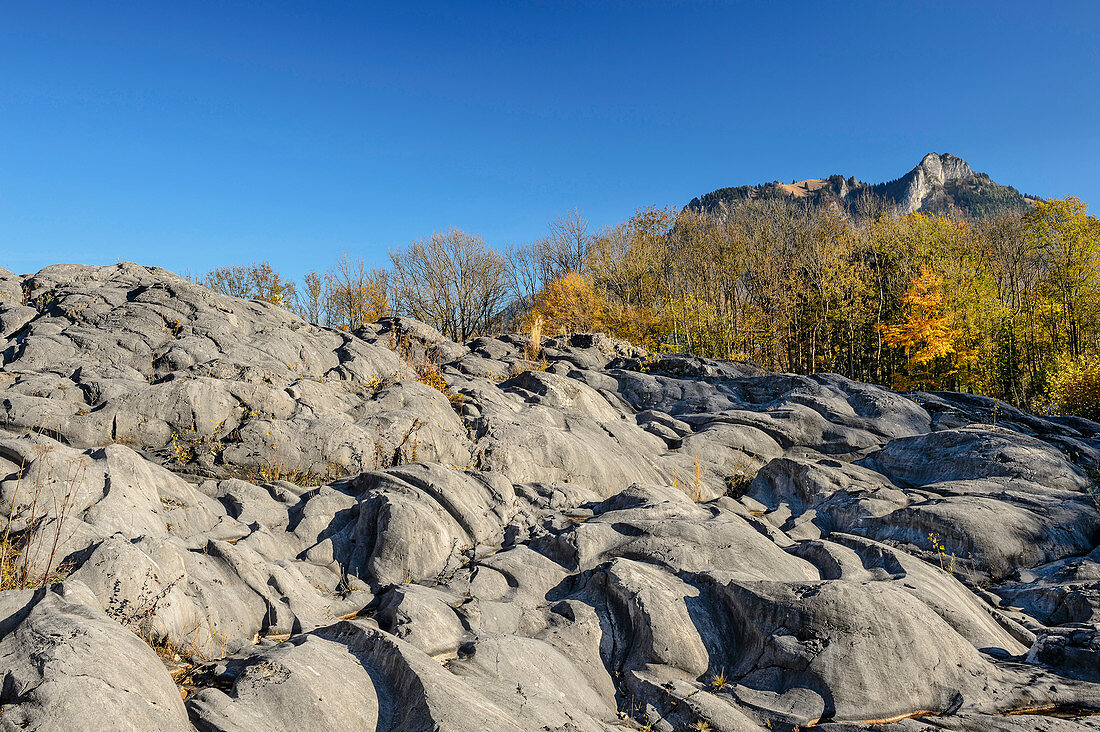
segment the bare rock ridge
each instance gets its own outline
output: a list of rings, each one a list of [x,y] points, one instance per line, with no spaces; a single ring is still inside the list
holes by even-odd
[[[0,269],[0,416],[0,526],[11,539],[0,602],[0,727],[6,730],[616,730],[974,730],[1096,730],[1100,703],[1100,525],[1096,499],[1100,424],[1027,414],[992,399],[953,393],[900,393],[830,375],[765,374],[754,365],[646,352],[598,334],[546,337],[537,349],[515,334],[454,344],[423,323],[395,317],[349,333],[312,325],[272,305],[223,297],[162,270],[125,263],[109,267],[59,265],[22,277]],[[910,184],[915,197],[968,174],[964,161],[927,157]],[[21,590],[21,571],[40,585]]]
[[[926,199],[939,190],[943,190],[948,183],[954,183],[973,176],[974,174],[969,165],[962,159],[949,154],[928,153],[919,165],[902,179],[905,183],[905,190],[900,202],[904,211],[913,212],[921,209]]]
[[[926,154],[917,166],[900,178],[885,183],[871,184],[838,175],[786,184],[779,182],[723,188],[693,199],[687,207],[691,209],[713,211],[722,206],[748,199],[791,198],[803,200],[816,205],[834,203],[847,207],[857,206],[861,197],[868,195],[898,207],[902,212],[943,213],[955,211],[978,217],[993,215],[1008,210],[1024,210],[1035,200],[1018,192],[1014,187],[996,184],[984,173],[975,172],[965,160],[951,154],[934,152]]]

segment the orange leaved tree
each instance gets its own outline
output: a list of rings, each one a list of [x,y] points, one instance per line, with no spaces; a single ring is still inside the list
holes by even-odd
[[[951,325],[951,315],[945,312],[941,290],[943,279],[927,266],[922,266],[919,274],[901,297],[905,315],[900,323],[880,326],[887,346],[904,351],[906,360],[905,373],[895,375],[894,384],[897,388],[943,388],[946,382],[957,370],[952,356],[956,355],[959,332]]]

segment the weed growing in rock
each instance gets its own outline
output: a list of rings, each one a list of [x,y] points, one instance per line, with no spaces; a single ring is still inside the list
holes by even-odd
[[[742,454],[738,458],[731,473],[727,475],[724,481],[727,496],[738,498],[743,496],[754,479],[757,471],[751,461]]]
[[[272,454],[268,461],[258,466],[237,467],[230,471],[236,476],[251,483],[267,483],[283,481],[304,487],[309,487],[327,484],[347,473],[343,466],[331,461],[327,462],[319,471],[312,465],[304,469],[290,467],[279,458],[278,444],[275,440],[272,444]]]
[[[542,341],[543,319],[541,315],[536,312],[531,324],[530,339],[525,348],[528,360],[537,361],[541,353],[542,349],[541,345]]]
[[[956,557],[952,552],[949,557],[945,548],[937,533],[929,533],[928,538],[931,544],[933,550],[937,555],[939,563],[941,569],[953,575],[955,567]]]
[[[414,420],[400,443],[395,450],[390,464],[394,466],[404,463],[418,461],[418,452],[419,440],[416,433],[423,424],[419,417]],[[409,446],[407,450],[405,446]]]
[[[51,480],[55,475],[52,465],[48,462],[52,447],[41,445],[35,448],[39,454],[37,460],[42,461],[35,473],[35,478],[24,520],[17,521],[16,512],[25,465],[21,465],[0,547],[0,590],[35,588],[64,579],[67,569],[63,564],[59,565],[57,554],[63,543],[63,533],[68,515],[72,508],[76,486],[82,481],[87,468],[87,461],[83,457],[67,460],[68,472],[58,481]],[[43,536],[42,531],[52,529],[52,535]],[[22,529],[12,530],[19,522],[23,525]]]
[[[120,597],[121,584],[116,578],[113,594],[107,604],[106,612],[152,645],[159,633],[154,633],[152,623],[159,606],[177,584],[183,580],[182,575],[155,589],[150,583],[162,584],[147,571],[141,590],[136,599],[132,600],[126,597]]]
[[[1086,472],[1091,482],[1085,490],[1091,501],[1100,509],[1100,467],[1094,466],[1086,467]]]
[[[463,395],[452,391],[448,385],[439,366],[429,360],[423,360],[413,365],[417,380],[426,385],[444,394],[452,404],[459,404],[466,399]]]
[[[196,460],[205,455],[216,455],[222,451],[224,447],[219,436],[225,424],[225,419],[215,427],[213,432],[207,435],[201,435],[194,429],[185,429],[183,433],[173,433],[171,437],[170,450],[170,455],[178,464],[185,464]]]
[[[425,361],[414,365],[417,380],[424,384],[445,394],[449,394],[449,388],[443,376],[441,369],[433,363]]]
[[[465,399],[463,395],[453,392],[448,385],[439,365],[432,361],[427,353],[420,356],[414,354],[409,337],[405,334],[394,340],[392,346],[395,351],[404,362],[408,364],[414,377],[422,383],[444,394],[453,405],[461,404]]]
[[[199,632],[200,628],[196,626],[179,638],[175,638],[157,621],[156,614],[174,588],[185,579],[183,574],[164,584],[147,572],[138,596],[134,601],[119,596],[120,586],[116,579],[114,594],[107,604],[106,612],[138,637],[155,651],[179,688],[184,699],[195,684],[193,678],[198,664],[224,657],[227,651],[227,643],[208,622],[205,634]]]

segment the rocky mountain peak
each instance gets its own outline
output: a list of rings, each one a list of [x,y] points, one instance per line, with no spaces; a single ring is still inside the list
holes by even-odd
[[[987,175],[975,172],[967,161],[953,154],[930,152],[910,171],[898,178],[884,183],[864,183],[855,178],[838,174],[786,184],[778,182],[722,188],[692,199],[688,208],[711,211],[738,201],[753,199],[796,198],[812,205],[833,203],[848,206],[868,194],[907,213],[920,212],[933,214],[957,212],[976,217],[990,216],[1009,210],[1026,210],[1032,202],[1013,187],[995,183]]]
[[[949,153],[936,153],[932,152],[924,156],[917,168],[923,172],[941,185],[947,181],[973,176],[974,172],[965,160]]]
[[[925,200],[943,188],[949,182],[958,181],[973,177],[974,172],[966,161],[956,156],[949,154],[928,153],[914,169],[903,179],[908,181],[900,203],[904,211],[915,212],[921,208]]]

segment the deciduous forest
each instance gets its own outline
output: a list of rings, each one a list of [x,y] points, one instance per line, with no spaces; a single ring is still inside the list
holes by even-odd
[[[595,231],[577,210],[552,221],[544,239],[494,250],[477,235],[451,229],[390,252],[389,268],[368,268],[361,259],[346,254],[327,271],[309,272],[299,286],[264,263],[222,267],[196,279],[223,293],[266,300],[294,310],[311,321],[349,330],[390,314],[407,314],[429,323],[454,340],[505,330],[542,332],[601,331],[657,351],[677,351],[724,359],[749,359],[769,370],[806,374],[827,371],[904,390],[952,390],[992,396],[1037,411],[1100,417],[1100,223],[1077,198],[1041,200],[1026,210],[973,219],[960,215],[901,214],[868,196],[854,210],[777,198],[743,200],[708,211],[644,208],[620,224]]]

